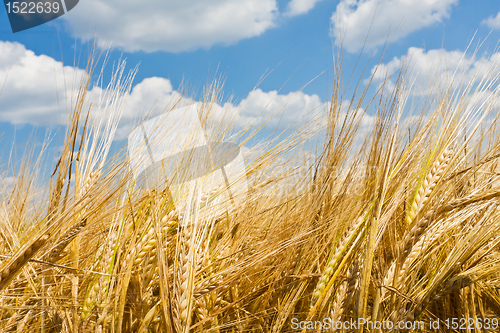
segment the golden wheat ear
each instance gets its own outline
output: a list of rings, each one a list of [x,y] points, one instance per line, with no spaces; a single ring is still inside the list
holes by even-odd
[[[453,156],[453,150],[449,148],[446,148],[432,165],[429,171],[426,176],[423,180],[418,190],[415,195],[414,200],[406,216],[406,222],[408,226],[414,221],[418,214],[427,202],[432,192],[435,188],[441,178],[448,167]]]
[[[58,260],[61,254],[68,245],[83,229],[87,224],[87,219],[85,218],[71,227],[63,234],[45,257],[45,260],[49,262],[54,262]]]
[[[409,254],[413,246],[424,232],[430,223],[430,218],[418,218],[421,211],[427,202],[432,192],[447,169],[453,157],[453,150],[446,148],[433,164],[429,172],[422,183],[415,197],[415,199],[406,217],[406,221],[411,228],[405,237],[401,245],[401,250],[400,254],[403,259]]]
[[[20,271],[24,266],[43,246],[47,241],[50,235],[46,234],[42,234],[41,236],[35,237],[26,244],[13,256],[3,265],[0,268],[0,290],[2,290],[18,275]]]

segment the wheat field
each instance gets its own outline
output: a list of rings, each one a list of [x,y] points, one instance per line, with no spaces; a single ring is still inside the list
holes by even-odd
[[[0,209],[0,328],[2,332],[411,332],[500,332],[500,167],[500,141],[498,118],[498,67],[480,73],[470,68],[469,75],[433,84],[433,94],[410,104],[411,77],[403,68],[393,89],[379,88],[372,100],[366,101],[368,89],[346,96],[341,89],[341,67],[337,68],[331,97],[322,122],[308,122],[281,141],[248,148],[253,158],[244,166],[248,189],[243,203],[230,209],[215,209],[213,214],[193,214],[194,224],[184,223],[187,215],[175,205],[169,188],[149,189],[136,186],[124,151],[111,149],[122,106],[120,95],[130,87],[133,74],[124,75],[122,66],[117,69],[101,107],[89,103],[88,90],[97,61],[90,55],[87,77],[78,82],[79,89],[73,99],[64,144],[55,169],[40,177],[40,159],[33,156],[24,159],[12,185],[4,189]],[[208,119],[220,93],[220,85],[208,92],[198,111]],[[316,153],[297,158],[295,149],[316,134]],[[220,188],[207,191],[198,190],[190,200],[205,202],[218,197]],[[375,121],[366,124],[362,104],[369,103]],[[400,322],[419,324],[411,327],[395,327]],[[366,320],[363,325],[338,325]],[[278,164],[298,167],[278,168]]]

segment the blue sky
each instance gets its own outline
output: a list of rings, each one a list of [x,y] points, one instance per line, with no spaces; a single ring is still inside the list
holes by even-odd
[[[236,125],[242,126],[260,121],[278,108],[283,112],[280,125],[291,123],[305,115],[321,109],[330,96],[333,76],[334,59],[343,38],[344,88],[348,96],[357,81],[365,82],[375,67],[387,40],[386,52],[377,79],[382,80],[385,73],[391,72],[405,59],[411,58],[411,65],[418,70],[417,80],[424,86],[429,74],[445,75],[461,64],[461,55],[474,37],[471,48],[484,41],[476,58],[466,56],[466,63],[473,67],[480,63],[480,58],[493,59],[500,36],[500,2],[496,0],[336,0],[201,0],[179,1],[152,0],[147,2],[126,0],[81,0],[74,9],[58,19],[23,32],[12,34],[5,9],[0,7],[0,85],[4,86],[0,99],[0,130],[4,146],[25,142],[35,126],[42,137],[48,127],[59,126],[67,109],[64,94],[64,86],[69,87],[72,77],[78,77],[84,65],[82,60],[74,66],[74,60],[89,47],[89,36],[102,35],[112,44],[109,63],[105,70],[105,82],[111,74],[112,64],[125,57],[128,70],[140,65],[124,107],[124,114],[118,133],[122,137],[132,129],[131,121],[144,115],[154,106],[161,107],[177,96],[179,90],[187,88],[192,102],[200,101],[207,83],[222,75],[225,79],[224,92],[225,101],[234,98],[223,109],[240,113]],[[265,130],[271,131],[276,122],[271,122]],[[62,59],[66,70],[62,75]],[[352,72],[354,81],[347,81]],[[374,111],[367,109],[368,116]]]

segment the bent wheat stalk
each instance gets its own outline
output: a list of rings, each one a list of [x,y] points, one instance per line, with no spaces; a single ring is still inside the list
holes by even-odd
[[[439,155],[438,159],[434,162],[431,168],[422,182],[418,190],[415,195],[413,202],[406,216],[406,221],[407,225],[411,225],[411,223],[416,219],[417,215],[427,202],[430,195],[443,175],[447,168],[449,163],[453,156],[453,150],[451,149],[445,148],[443,152]]]
[[[0,268],[0,290],[3,290],[17,275],[23,267],[42,247],[47,241],[50,235],[44,234],[33,239],[33,240],[26,244],[13,256],[4,264]]]

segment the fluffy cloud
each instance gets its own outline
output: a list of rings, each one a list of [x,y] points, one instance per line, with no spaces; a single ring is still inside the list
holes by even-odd
[[[206,0],[202,1],[192,0],[185,1],[169,0],[153,0],[146,2],[130,0],[88,0],[79,2],[78,9],[71,11],[63,18],[76,36],[83,39],[93,38],[89,33],[89,27],[98,33],[105,33],[106,37],[113,41],[113,46],[119,47],[128,52],[132,52],[142,50],[147,52],[160,51],[177,52],[210,47],[215,44],[231,44],[243,39],[258,36],[268,29],[272,27],[278,14],[276,0]]]
[[[79,81],[86,76],[85,71],[74,67],[66,66],[52,58],[42,55],[38,56],[18,43],[0,42],[0,86],[4,84],[4,89],[0,97],[0,121],[16,124],[30,124],[43,126],[55,124],[66,124],[68,112],[71,108],[71,99],[64,96],[76,96]],[[215,104],[212,115],[219,120],[225,119],[231,121],[234,126],[242,128],[267,122],[266,126],[273,129],[277,127],[284,128],[296,123],[301,124],[310,119],[316,114],[321,114],[326,106],[317,94],[309,95],[299,91],[286,94],[281,94],[276,91],[265,92],[257,88],[245,98],[236,103],[227,102],[223,105]],[[175,106],[202,103],[184,96],[175,90],[168,79],[157,77],[143,79],[128,92],[124,90],[114,106],[106,105],[113,93],[104,88],[93,86],[88,95],[94,107],[93,111],[96,118],[100,116],[111,117],[110,107],[122,107],[122,118],[117,134],[118,138],[126,136],[133,127],[135,122],[149,114],[153,115]]]
[[[387,63],[376,66],[371,69],[375,82],[382,82],[402,67],[408,68],[407,78],[410,79],[409,84],[413,85],[413,94],[418,95],[425,95],[439,92],[440,89],[451,87],[457,88],[461,85],[473,84],[478,82],[483,79],[497,79],[500,74],[500,53],[495,53],[487,57],[477,58],[471,55],[468,55],[461,51],[447,51],[443,49],[432,50],[426,51],[420,48],[410,47],[406,55],[400,57],[396,57]],[[390,79],[385,87],[391,90],[394,86],[394,80]]]
[[[222,105],[218,104],[213,105],[210,112],[211,119],[217,128],[220,123],[232,124],[233,129],[246,129],[252,126],[258,126],[265,124],[264,129],[273,130],[277,128],[281,130],[291,126],[299,126],[307,122],[322,116],[326,108],[326,103],[322,102],[317,94],[309,95],[300,91],[287,94],[280,94],[276,91],[263,92],[260,88],[249,93],[247,97],[237,103],[227,102]],[[118,138],[126,136],[136,122],[146,115],[153,116],[173,106],[185,106],[196,103],[201,109],[201,102],[183,96],[173,89],[169,80],[162,78],[147,78],[135,86],[126,98],[122,122],[117,134]]]
[[[86,75],[84,71],[74,67],[66,66],[45,55],[38,56],[18,43],[4,42],[0,41],[0,86],[4,87],[0,97],[0,121],[17,124],[28,123],[39,125],[45,125],[66,122],[61,118],[60,109],[68,108],[70,100],[65,98],[66,95],[70,96],[75,92],[70,82],[77,82]]]
[[[491,16],[481,22],[481,23],[486,25],[491,29],[500,29],[500,11],[495,17]]]
[[[237,105],[231,107],[239,111],[239,116],[237,120],[238,125],[243,127],[249,124],[257,125],[267,121],[267,126],[274,127],[279,125],[288,126],[296,123],[300,124],[312,119],[313,115],[324,111],[325,105],[316,94],[308,95],[302,92],[294,92],[284,95],[280,94],[276,91],[264,92],[260,89],[256,89],[250,93],[247,97]]]
[[[500,106],[500,87],[498,83],[500,78],[500,52],[495,53],[488,56],[476,57],[460,51],[432,50],[426,51],[422,49],[413,47],[408,50],[407,54],[399,58],[395,57],[388,63],[373,67],[371,71],[375,82],[380,84],[385,83],[384,87],[390,94],[395,87],[395,79],[402,67],[408,69],[405,76],[406,80],[406,88],[411,88],[410,94],[417,96],[415,100],[410,96],[408,104],[412,104],[418,111],[420,107],[425,107],[424,111],[431,107],[436,107],[441,98],[446,98],[449,88],[454,98],[454,102],[463,105],[468,114],[465,127],[462,129],[469,131],[468,138],[472,134],[471,130],[480,122],[480,118],[485,112],[490,114],[481,123],[486,127],[492,123],[492,118],[495,118]],[[411,126],[413,118],[407,118],[404,126]],[[396,74],[387,80],[391,74]]]
[[[288,3],[287,8],[285,14],[287,16],[294,16],[304,14],[308,12],[315,6],[317,2],[322,1],[320,0],[292,0]]]
[[[367,48],[372,48],[384,43],[386,38],[390,41],[396,40],[424,27],[440,22],[444,19],[449,17],[452,5],[457,4],[459,0],[341,0],[331,18],[332,26],[332,34],[335,39],[336,46],[342,44],[347,51],[352,53],[359,52],[363,45]]]

